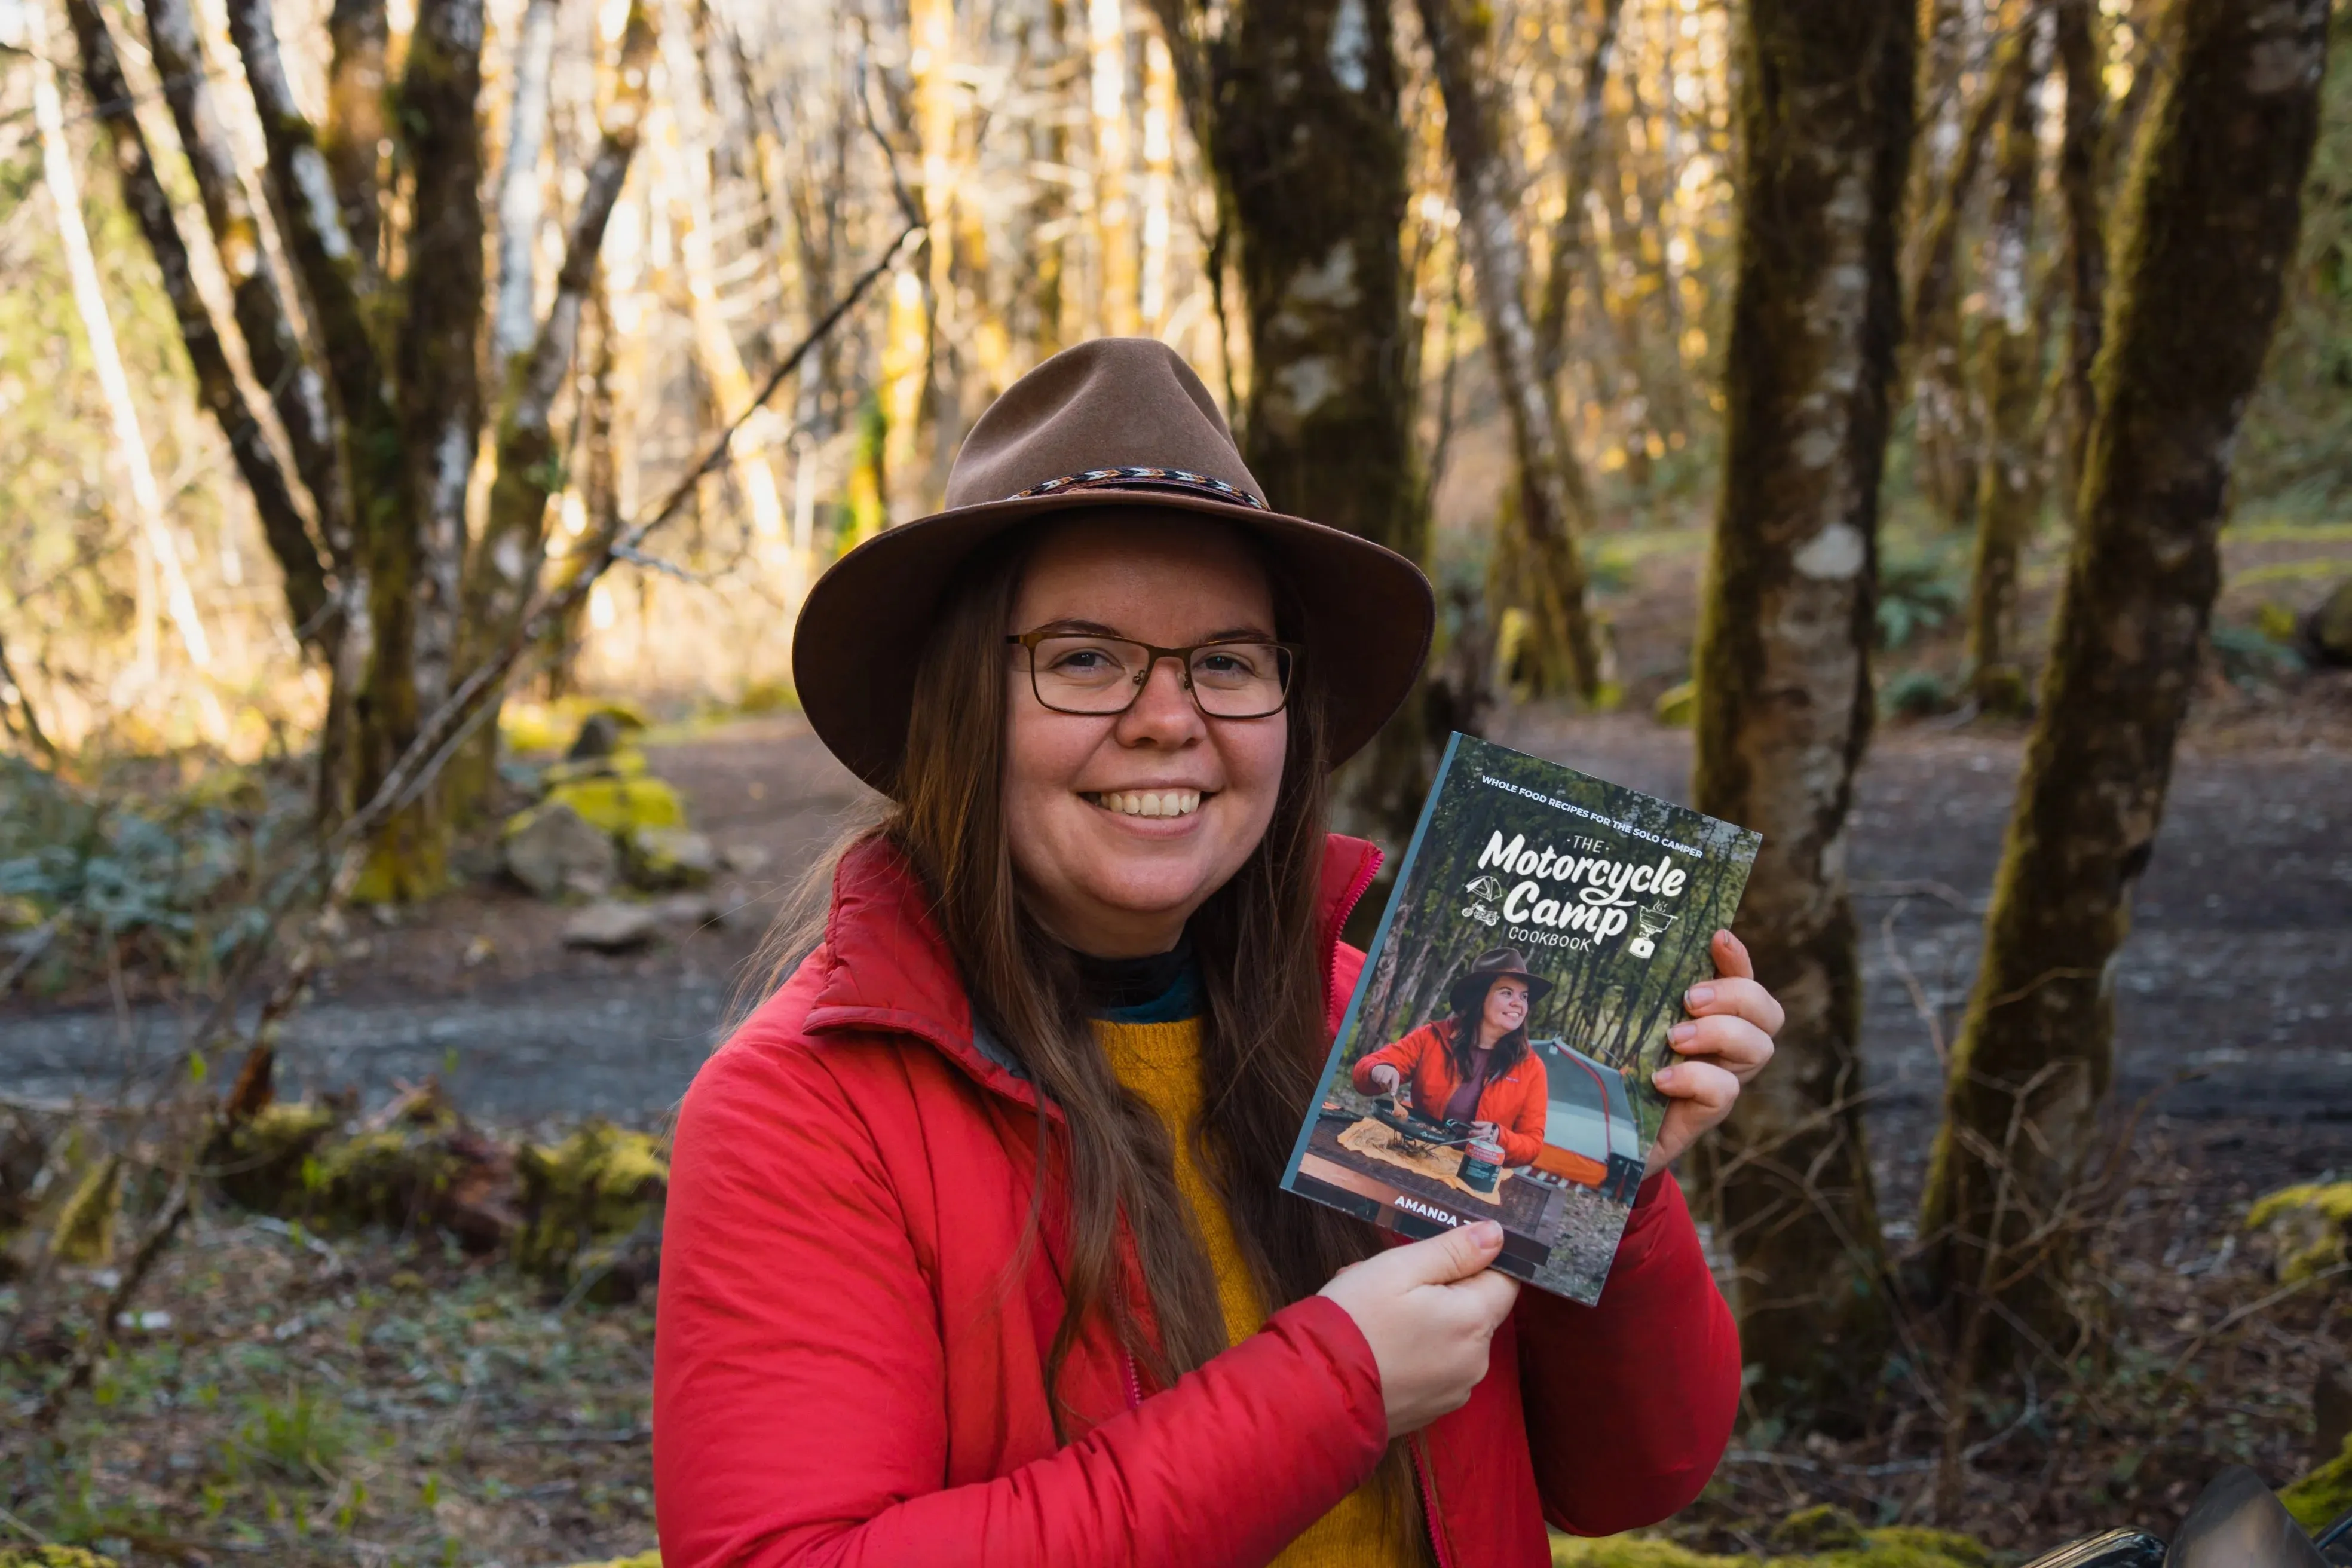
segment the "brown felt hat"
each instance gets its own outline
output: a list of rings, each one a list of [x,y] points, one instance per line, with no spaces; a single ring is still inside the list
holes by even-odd
[[[814,585],[799,615],[792,662],[801,708],[819,737],[853,773],[887,793],[898,770],[923,639],[908,632],[929,626],[958,571],[981,546],[1031,520],[1114,505],[1197,515],[1244,530],[1269,553],[1304,612],[1299,636],[1326,695],[1328,749],[1334,766],[1365,745],[1408,694],[1429,646],[1435,606],[1423,574],[1404,557],[1353,534],[1269,510],[1204,384],[1172,350],[1153,339],[1103,338],[1051,357],[1014,384],[977,421],[950,472],[946,510],[879,533],[836,562]]]
[[[1480,953],[1451,985],[1448,992],[1454,1014],[1461,1016],[1483,1005],[1486,994],[1495,982],[1507,978],[1517,978],[1528,985],[1530,1008],[1555,986],[1553,982],[1529,971],[1526,959],[1516,951],[1505,946]]]

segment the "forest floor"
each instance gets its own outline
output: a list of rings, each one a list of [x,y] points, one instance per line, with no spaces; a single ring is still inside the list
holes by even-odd
[[[2284,1481],[2307,1466],[2320,1309],[2306,1296],[2271,1300],[2263,1258],[2242,1234],[2246,1204],[2276,1186],[2352,1170],[2352,672],[2263,674],[2236,684],[2217,668],[2202,684],[2176,764],[2165,825],[2117,968],[2116,1129],[2130,1128],[2112,1221],[2094,1238],[2095,1284],[2110,1303],[2103,1353],[2011,1405],[1978,1412],[1962,1526],[2012,1552],[2119,1523],[2163,1531],[2225,1455]],[[643,1308],[555,1310],[512,1278],[413,1238],[389,1247],[318,1247],[229,1211],[208,1214],[142,1301],[170,1319],[131,1333],[129,1351],[68,1420],[68,1457],[8,1503],[32,1530],[126,1545],[142,1563],[250,1553],[270,1562],[552,1563],[650,1544],[644,1434],[646,1320]],[[816,856],[871,800],[793,717],[773,715],[646,748],[650,764],[685,795],[693,823],[730,850],[765,850],[769,869],[720,889],[728,917],[617,958],[564,948],[566,911],[482,879],[399,919],[355,918],[282,1047],[287,1089],[355,1088],[368,1102],[436,1074],[457,1104],[487,1122],[530,1130],[595,1115],[650,1126],[673,1108],[727,1016],[763,931]],[[1865,933],[1867,1120],[1890,1236],[1904,1239],[1939,1106],[1941,1052],[1966,996],[2026,731],[2023,723],[1936,719],[1885,722],[1859,779],[1849,864]],[[1657,795],[1685,795],[1691,736],[1647,716],[1654,696],[1685,676],[1698,561],[1696,544],[1625,552],[1608,598],[1630,703],[1599,718],[1528,708],[1490,725],[1491,737]],[[1933,1479],[1933,1394],[1895,1388],[1870,1436],[1843,1443],[1759,1426],[1744,1436],[1687,1529],[1728,1548],[1797,1505],[1836,1500],[1871,1522],[1921,1520]],[[76,999],[0,1009],[0,1079],[13,1098],[102,1097],[167,1061],[194,1009],[131,995],[118,1007]],[[2222,622],[2247,623],[2279,585],[2310,598],[2311,562],[2352,558],[2352,541],[2326,531],[2233,550]],[[1954,628],[1924,626],[1886,660],[1895,670],[1955,667]],[[69,1270],[59,1336],[103,1294],[101,1276]],[[2029,563],[2028,627],[2046,616],[2054,563]],[[0,1471],[32,1456],[0,1438]]]

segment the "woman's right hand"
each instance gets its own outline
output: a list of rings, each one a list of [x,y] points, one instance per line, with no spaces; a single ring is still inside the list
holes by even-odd
[[[1395,1096],[1402,1083],[1402,1077],[1398,1068],[1390,1064],[1381,1064],[1372,1068],[1369,1075],[1371,1082],[1381,1094],[1388,1096]]]
[[[1341,1271],[1319,1292],[1347,1311],[1370,1345],[1378,1367],[1390,1438],[1401,1437],[1464,1405],[1487,1369],[1490,1341],[1516,1301],[1520,1282],[1488,1268],[1503,1248],[1503,1229],[1496,1222],[1482,1221],[1385,1252]]]

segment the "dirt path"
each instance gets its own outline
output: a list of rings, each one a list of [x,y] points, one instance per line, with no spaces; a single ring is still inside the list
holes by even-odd
[[[688,793],[697,822],[726,845],[765,847],[772,869],[730,890],[730,921],[618,960],[564,951],[557,940],[564,912],[489,887],[464,890],[396,929],[357,922],[341,960],[288,1031],[286,1064],[296,1083],[382,1095],[393,1083],[440,1073],[462,1105],[515,1122],[591,1113],[639,1122],[661,1115],[684,1090],[733,998],[740,970],[778,903],[863,795],[796,722],[772,719],[653,752],[653,765]],[[2167,821],[2118,968],[2118,1092],[2231,1138],[2252,1125],[2288,1130],[2297,1168],[2352,1167],[2352,756],[2342,749],[2269,745],[2182,754]],[[2020,735],[1894,728],[1882,734],[1861,781],[1851,865],[1866,935],[1865,1051],[1878,1140],[1898,1194],[1932,1123],[1941,1086],[1936,1038],[1963,1005],[2022,743]],[[119,1019],[105,1012],[0,1015],[0,1083],[40,1098],[107,1091],[131,1060],[168,1058],[182,1022],[160,1007]],[[1537,714],[1495,737],[1650,792],[1681,797],[1688,773],[1690,737],[1633,716],[1572,721]],[[1937,1022],[1932,1026],[1906,986],[1906,973]]]

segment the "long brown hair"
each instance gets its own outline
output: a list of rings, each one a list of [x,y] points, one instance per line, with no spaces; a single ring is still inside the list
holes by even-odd
[[[1094,1034],[1072,954],[1033,917],[1015,879],[1003,804],[1008,691],[1003,641],[1037,532],[1030,530],[984,551],[965,568],[934,621],[915,689],[903,763],[879,825],[851,832],[840,850],[878,833],[901,850],[934,895],[934,919],[957,963],[976,1017],[1018,1058],[1041,1094],[1038,1194],[1057,1176],[1068,1228],[1066,1309],[1046,1359],[1047,1391],[1058,1432],[1067,1414],[1057,1385],[1067,1357],[1090,1322],[1103,1321],[1161,1387],[1227,1348],[1215,1279],[1189,1207],[1174,1181],[1171,1138],[1155,1112],[1119,1086]],[[1368,1226],[1279,1191],[1291,1144],[1318,1086],[1328,1038],[1319,898],[1328,800],[1322,700],[1311,650],[1286,706],[1287,755],[1269,828],[1242,868],[1199,909],[1189,924],[1203,992],[1201,1073],[1208,1090],[1193,1136],[1195,1162],[1214,1180],[1257,1290],[1270,1311],[1315,1293],[1340,1268],[1372,1255],[1379,1244]],[[1403,1446],[1394,1443],[1381,1472],[1396,1529],[1416,1541]],[[1159,1342],[1148,1339],[1122,1289],[1121,1220],[1131,1234]],[[771,991],[813,940],[772,939]],[[1298,620],[1280,574],[1269,562],[1280,635],[1296,637]],[[1064,1136],[1048,1137],[1046,1102],[1061,1110]]]

